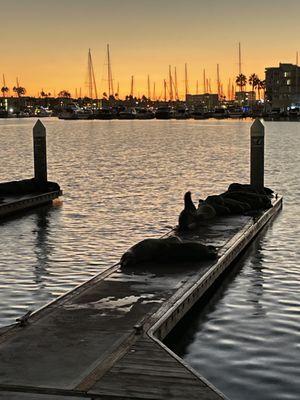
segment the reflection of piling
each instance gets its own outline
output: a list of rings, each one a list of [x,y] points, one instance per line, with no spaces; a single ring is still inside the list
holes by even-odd
[[[39,119],[33,128],[34,155],[34,176],[37,181],[42,183],[47,182],[47,165],[46,142],[46,128]]]
[[[263,189],[264,185],[264,136],[265,130],[264,126],[258,118],[257,118],[252,125],[250,130],[251,134],[251,165],[250,167],[251,171],[250,173],[251,185],[255,186],[258,189]]]

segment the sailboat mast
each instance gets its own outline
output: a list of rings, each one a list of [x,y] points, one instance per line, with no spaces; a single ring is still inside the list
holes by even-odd
[[[188,84],[188,76],[187,67],[187,63],[185,63],[185,93],[186,97],[189,91]]]
[[[207,87],[206,76],[206,72],[204,68],[203,73],[203,92],[204,94],[207,93]]]
[[[151,97],[151,95],[150,91],[151,93],[150,86],[150,78],[148,73],[147,82],[147,96],[150,101]]]
[[[169,93],[170,101],[173,101],[173,84],[171,70],[171,65],[169,65]]]
[[[164,100],[166,103],[167,99],[167,84],[165,78],[163,82],[164,94]]]
[[[107,44],[107,65],[108,71],[107,69],[108,77],[108,93],[109,97],[114,95],[113,83],[112,72],[110,56],[110,51],[109,44]]]
[[[131,76],[131,85],[130,96],[133,97],[134,89],[134,76]]]
[[[175,94],[175,98],[178,102],[179,98],[178,87],[177,72],[177,68],[175,67],[174,67],[174,82]]]

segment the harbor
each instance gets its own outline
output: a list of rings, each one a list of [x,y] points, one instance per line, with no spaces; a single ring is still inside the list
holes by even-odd
[[[243,216],[222,217],[190,234],[183,234],[182,238],[214,245],[218,248],[218,258],[216,262],[186,263],[176,265],[148,264],[127,271],[121,270],[119,264],[108,268],[88,281],[33,313],[26,314],[24,318],[19,318],[17,324],[2,330],[1,345],[3,360],[1,390],[2,397],[7,399],[24,398],[71,398],[144,398],[181,398],[189,391],[189,398],[220,399],[225,397],[222,393],[168,349],[162,342],[182,318],[209,289],[263,228],[270,223],[282,207],[282,198],[274,194],[273,207],[255,217]],[[15,370],[24,371],[16,377]],[[73,363],[73,359],[81,359],[80,363]],[[23,368],[30,362],[30,370]],[[33,337],[44,337],[37,341]],[[116,386],[116,380],[123,383]],[[48,370],[54,371],[49,375]],[[145,364],[145,355],[148,360]]]
[[[300,74],[298,34],[300,3],[294,0],[275,5],[273,0],[245,2],[241,8],[232,0],[225,2],[112,0],[108,2],[55,0],[51,3],[34,0],[11,0],[1,3],[3,39],[1,43],[0,93],[0,400],[299,400],[300,386],[300,271],[299,267],[300,219]]]

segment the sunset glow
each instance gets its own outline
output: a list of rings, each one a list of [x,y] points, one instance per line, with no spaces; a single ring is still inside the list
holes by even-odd
[[[113,78],[116,89],[119,82],[121,98],[130,92],[130,78],[134,76],[135,95],[147,94],[147,77],[149,73],[152,88],[155,81],[157,97],[162,93],[162,80],[168,77],[168,65],[177,66],[178,84],[181,97],[184,93],[184,64],[187,63],[190,92],[196,94],[196,81],[198,80],[199,93],[203,92],[203,68],[211,82],[212,90],[216,91],[216,64],[220,63],[220,76],[226,93],[229,78],[233,79],[238,74],[238,42],[242,43],[242,71],[248,76],[255,71],[263,80],[265,67],[277,66],[279,62],[295,62],[300,27],[298,21],[300,6],[299,0],[287,0],[284,4],[276,0],[251,1],[237,0],[219,1],[137,0],[119,1],[88,0],[84,2],[76,0],[55,0],[48,2],[33,0],[0,0],[2,20],[0,28],[1,36],[1,62],[0,73],[5,75],[7,86],[12,89],[18,76],[21,85],[27,89],[27,94],[36,96],[42,89],[52,94],[66,88],[74,96],[76,87],[83,95],[87,93],[86,81],[87,53],[91,47],[97,84],[99,94],[107,90],[106,44],[110,43]]]

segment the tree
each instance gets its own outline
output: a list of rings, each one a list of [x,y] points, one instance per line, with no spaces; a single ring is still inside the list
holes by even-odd
[[[13,90],[17,95],[20,99],[21,96],[26,94],[26,89],[24,87],[18,86],[17,87],[15,86],[14,85]]]
[[[254,74],[251,74],[248,80],[249,83],[252,87],[252,91],[255,91],[256,86],[257,87],[259,80],[259,78],[257,74],[253,73]]]
[[[258,96],[260,101],[260,90],[263,90],[264,94],[263,98],[265,98],[265,92],[266,84],[265,80],[259,80],[257,85],[258,91]]]
[[[67,91],[67,90],[63,90],[58,93],[58,97],[65,98],[70,98],[71,96],[70,92]]]
[[[247,83],[247,79],[245,75],[243,74],[239,74],[236,78],[236,84],[240,87],[240,91],[242,92],[244,87],[245,87]]]
[[[9,88],[8,87],[4,85],[1,89],[1,91],[4,98],[5,96],[5,95],[9,90]]]

